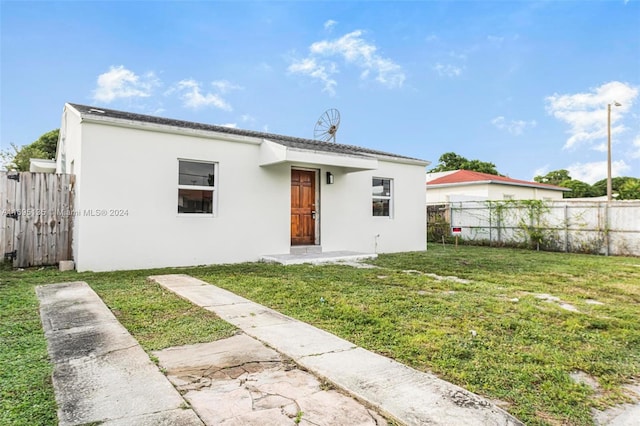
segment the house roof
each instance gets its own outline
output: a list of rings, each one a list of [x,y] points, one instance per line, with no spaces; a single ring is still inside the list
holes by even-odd
[[[427,181],[426,184],[429,187],[436,187],[455,186],[477,184],[497,184],[529,187],[559,191],[570,191],[570,189],[554,185],[547,184],[514,179],[507,177],[466,170],[457,170]]]
[[[149,123],[164,126],[229,134],[268,140],[287,147],[302,150],[363,157],[380,157],[421,163],[430,164],[428,161],[412,157],[404,156],[357,146],[320,141],[283,135],[255,131],[180,120],[108,109],[72,103],[67,103],[84,117],[107,118],[129,122]]]

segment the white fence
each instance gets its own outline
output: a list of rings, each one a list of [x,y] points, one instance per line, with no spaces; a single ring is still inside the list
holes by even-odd
[[[640,256],[640,200],[607,202],[585,201],[572,201],[507,200],[503,201],[472,201],[451,203],[443,209],[443,217],[454,227],[462,228],[461,239],[491,245],[525,246],[546,250],[613,255],[627,255]]]

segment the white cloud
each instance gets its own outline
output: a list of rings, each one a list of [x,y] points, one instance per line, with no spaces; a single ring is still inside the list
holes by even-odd
[[[324,82],[324,90],[334,95],[337,82],[333,76],[338,73],[338,65],[333,58],[342,59],[346,65],[353,65],[362,69],[360,79],[368,79],[371,75],[375,75],[375,80],[381,84],[390,88],[402,87],[405,77],[402,67],[391,60],[383,57],[377,53],[377,47],[362,38],[363,31],[357,30],[333,40],[323,40],[312,44],[309,48],[309,57],[294,61],[288,68],[289,72],[303,74]]]
[[[467,54],[465,53],[459,53],[454,51],[450,51],[448,54],[448,56],[454,59],[462,61],[466,61],[467,59]]]
[[[443,64],[438,62],[433,68],[440,76],[447,77],[456,77],[462,75],[462,68],[451,64]]]
[[[337,85],[337,81],[329,76],[335,73],[336,67],[335,63],[329,63],[325,65],[320,64],[313,58],[306,58],[299,61],[296,61],[289,66],[288,71],[294,73],[300,73],[319,80],[324,83],[323,91],[327,92],[331,95],[335,95],[335,88]]]
[[[232,106],[217,93],[209,93],[203,94],[201,91],[200,83],[192,79],[187,79],[179,82],[172,89],[169,93],[176,91],[182,94],[180,96],[183,101],[185,106],[190,108],[197,109],[206,106],[213,106],[223,110],[230,111],[232,110]]]
[[[507,121],[504,116],[499,116],[490,121],[494,126],[500,130],[505,130],[511,134],[516,136],[523,134],[524,130],[528,128],[532,128],[536,127],[537,123],[535,120],[528,121],[520,120],[515,120]]]
[[[230,128],[237,128],[237,123],[226,123],[222,124],[218,124],[218,126]]]
[[[334,20],[330,19],[324,23],[324,28],[325,30],[329,30],[333,28],[338,22]]]
[[[212,82],[211,85],[215,88],[221,93],[224,94],[232,90],[239,90],[244,88],[242,87],[234,84],[226,80],[218,80]]]
[[[491,43],[499,46],[504,42],[505,38],[500,36],[487,35],[487,40]]]
[[[600,161],[602,162],[579,163],[575,163],[566,168],[573,179],[579,180],[587,183],[592,184],[607,177],[607,161]],[[627,171],[630,170],[630,166],[623,160],[613,161],[611,166],[612,168],[612,177],[620,176],[624,176]]]
[[[467,57],[467,53],[460,53],[455,51],[451,51],[446,54],[447,59],[444,59],[445,62],[435,62],[437,63],[431,67],[440,77],[459,77],[464,72],[465,68],[464,63],[466,63]]]
[[[273,67],[269,64],[265,62],[261,62],[257,67],[257,70],[260,72],[269,73],[273,71]]]
[[[96,89],[93,94],[93,100],[108,103],[120,99],[148,98],[153,95],[153,89],[162,85],[160,81],[152,71],[140,76],[121,65],[110,67],[109,71],[98,76]],[[184,79],[171,86],[164,94],[168,95],[177,94],[182,100],[185,107],[196,109],[206,106],[213,106],[226,111],[231,111],[233,107],[221,96],[231,91],[243,88],[227,80],[218,80],[211,82],[212,90],[208,93],[204,93],[200,83],[192,79]],[[162,103],[148,113],[157,114],[163,112]]]
[[[602,142],[592,146],[592,150],[599,152],[607,152],[608,148],[608,146],[606,142]]]
[[[632,144],[632,148],[631,157],[635,159],[636,158],[640,158],[640,135],[637,135],[635,139]]]
[[[161,84],[152,71],[140,76],[120,65],[121,66],[111,66],[109,71],[99,75],[97,81],[97,86],[93,93],[93,99],[100,102],[109,103],[117,99],[138,98],[145,98],[151,96],[153,88]]]
[[[574,148],[582,144],[592,147],[598,145],[598,141],[607,137],[607,104],[612,104],[615,100],[623,105],[619,107],[612,106],[611,123],[611,135],[621,134],[626,128],[621,122],[625,112],[630,110],[638,94],[638,88],[618,81],[613,81],[594,88],[589,92],[563,95],[555,94],[546,98],[547,106],[547,112],[570,126],[568,132],[570,136],[565,142],[564,149]]]
[[[539,169],[534,170],[531,180],[533,180],[534,177],[539,176],[544,176],[549,173],[550,169],[550,168],[549,164],[547,164],[543,166],[538,168]]]

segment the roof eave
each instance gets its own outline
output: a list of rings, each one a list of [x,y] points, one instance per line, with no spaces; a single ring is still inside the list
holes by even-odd
[[[459,186],[473,185],[490,184],[495,184],[511,186],[526,187],[555,191],[563,191],[561,192],[571,191],[571,189],[560,187],[550,187],[531,184],[513,182],[494,180],[486,180],[482,181],[457,182],[449,183],[445,183],[439,184],[437,183],[427,182],[426,185],[431,188],[439,188]]]
[[[386,161],[425,167],[432,163],[428,161],[386,153],[350,145],[339,145],[354,151],[352,152],[334,152],[330,150],[316,149],[312,146],[308,147],[294,147],[283,142],[289,142],[313,145],[314,141],[282,135],[271,134],[249,131],[245,132],[256,134],[239,134],[243,130],[227,129],[217,126],[213,128],[193,128],[174,124],[164,123],[128,118],[98,115],[102,112],[129,114],[125,112],[96,108],[84,105],[76,105],[82,109],[78,109],[73,104],[68,103],[64,106],[74,111],[80,118],[81,122],[92,123],[144,130],[221,140],[259,145],[268,140],[294,150],[311,153],[319,153],[330,156],[347,156],[366,159]],[[189,123],[207,127],[210,125],[199,123]],[[156,118],[149,116],[143,116],[147,118]],[[185,124],[190,122],[178,121]]]
[[[87,123],[104,124],[127,128],[150,131],[156,131],[165,133],[207,138],[258,145],[262,143],[262,139],[249,136],[239,135],[211,130],[194,129],[157,123],[153,123],[122,119],[110,117],[101,117],[80,112],[81,121]]]
[[[425,160],[416,159],[401,157],[388,156],[375,154],[367,154],[380,160],[392,162],[404,164],[420,166],[424,167],[428,167],[432,162]]]

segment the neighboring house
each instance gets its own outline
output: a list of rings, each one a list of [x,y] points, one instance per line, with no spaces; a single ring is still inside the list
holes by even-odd
[[[571,189],[553,185],[514,179],[507,177],[465,170],[450,171],[426,174],[426,204],[440,204],[450,202],[485,200],[555,200],[562,199],[562,193]]]
[[[30,166],[29,171],[31,172],[50,173],[54,173],[56,170],[56,161],[54,160],[42,159],[38,159],[30,158]]]
[[[392,252],[422,250],[426,248],[425,209],[422,201],[426,161],[359,147],[149,116],[67,103],[63,112],[57,156],[57,172],[76,174],[73,239],[73,252],[77,270],[112,270],[256,261],[265,255],[288,253],[298,245],[321,251]]]

